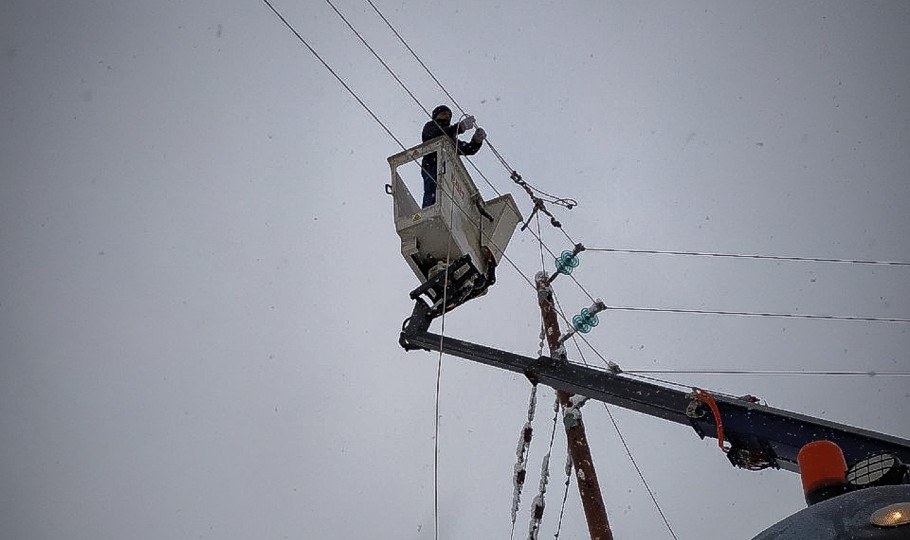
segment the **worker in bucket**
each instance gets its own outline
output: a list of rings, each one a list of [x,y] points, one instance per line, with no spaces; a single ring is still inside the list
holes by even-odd
[[[426,123],[422,132],[422,141],[425,142],[446,134],[456,145],[458,155],[474,155],[479,151],[486,137],[485,131],[478,127],[469,142],[460,141],[457,136],[475,127],[476,123],[473,116],[468,115],[455,124],[451,125],[452,113],[450,108],[441,104],[432,111],[431,120]],[[423,157],[421,165],[424,184],[423,209],[436,203],[437,154],[434,152]]]

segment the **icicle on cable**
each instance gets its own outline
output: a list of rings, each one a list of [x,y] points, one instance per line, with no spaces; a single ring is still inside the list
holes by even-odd
[[[539,357],[543,355],[543,349],[545,342],[546,334],[546,330],[545,325],[543,321],[541,321],[541,327],[539,337],[539,345],[537,355]]]
[[[550,454],[549,452],[543,457],[541,468],[541,476],[539,484],[539,492],[535,497],[532,506],[532,515],[529,527],[529,533],[528,540],[537,540],[539,531],[541,524],[545,506],[545,497],[549,476],[549,462]]]
[[[541,470],[541,475],[539,483],[539,490],[532,503],[532,510],[529,528],[528,540],[537,540],[538,535],[545,507],[545,498],[547,486],[549,479],[549,463],[556,427],[560,405],[558,397],[557,396],[553,407],[554,411],[553,426],[551,431],[550,446],[542,461]]]
[[[516,450],[517,461],[513,469],[513,497],[511,511],[512,528],[513,534],[522,491],[526,476],[526,472],[528,452],[533,433],[532,423],[534,418],[536,406],[536,400],[537,384],[531,386],[532,387],[529,399],[527,421],[524,425],[521,432]]]

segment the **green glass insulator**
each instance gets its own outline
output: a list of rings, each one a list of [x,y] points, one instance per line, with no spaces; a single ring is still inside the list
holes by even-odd
[[[555,259],[555,263],[557,272],[567,275],[572,273],[573,269],[579,266],[580,262],[577,255],[570,251],[563,251],[561,255],[558,259]]]
[[[573,317],[573,327],[579,332],[584,333],[588,333],[599,324],[599,320],[596,314],[590,312],[587,308],[583,308],[581,313]]]

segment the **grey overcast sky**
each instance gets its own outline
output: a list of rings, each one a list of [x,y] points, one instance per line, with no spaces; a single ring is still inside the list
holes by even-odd
[[[260,1],[8,0],[0,4],[0,503],[0,539],[433,538],[435,354],[402,351],[396,341],[416,281],[402,259],[392,220],[387,157],[401,149]],[[910,261],[910,4],[891,2],[523,2],[520,8],[481,1],[375,1],[523,177],[547,191],[578,199],[579,208],[556,213],[571,235],[588,246]],[[907,268],[586,253],[574,276],[608,305],[909,318],[910,276]],[[627,369],[910,370],[910,325],[609,311],[588,339],[603,355]],[[525,414],[529,385],[522,377],[448,357],[443,359],[440,400],[439,512],[440,538],[507,538],[515,446]],[[679,539],[747,538],[803,506],[799,478],[790,472],[733,470],[712,440],[701,440],[689,429],[613,408],[620,428]],[[667,375],[667,380],[729,393],[758,395],[768,404],[907,438],[908,379]],[[417,144],[425,116],[323,1],[274,0],[282,12],[406,145]],[[516,271],[505,265],[493,290],[447,316],[446,335],[535,355],[540,321],[534,292]],[[601,405],[588,404],[586,422],[616,538],[670,538]],[[363,0],[335,2],[429,109],[446,97]],[[515,535],[523,538],[548,430],[552,391],[541,389],[529,478]],[[557,433],[543,535],[553,536],[561,496],[564,439]],[[485,147],[474,161],[501,191],[512,191],[526,216],[531,206]],[[507,251],[527,278],[541,267],[536,239],[522,232]],[[560,536],[582,539],[586,529],[573,482]],[[557,280],[556,293],[569,317],[590,302],[570,280]],[[556,252],[569,248],[564,237],[544,225],[544,240]]]

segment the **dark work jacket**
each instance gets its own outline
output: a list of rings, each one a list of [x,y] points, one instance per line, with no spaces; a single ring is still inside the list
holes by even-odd
[[[482,146],[482,142],[465,142],[457,139],[457,135],[464,132],[458,123],[444,128],[440,127],[437,123],[431,120],[425,124],[422,133],[422,141],[425,142],[445,134],[456,143],[458,155],[473,155],[477,153]],[[423,157],[421,166],[425,177],[428,173],[434,181],[436,177],[437,159],[437,154],[434,152]]]

